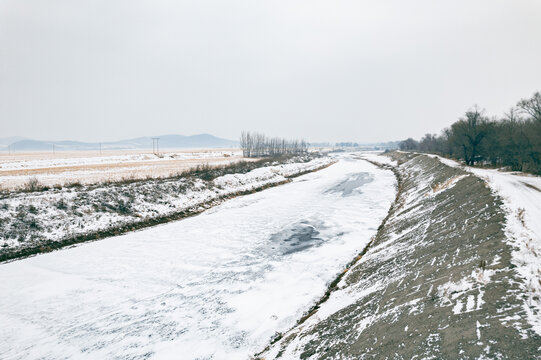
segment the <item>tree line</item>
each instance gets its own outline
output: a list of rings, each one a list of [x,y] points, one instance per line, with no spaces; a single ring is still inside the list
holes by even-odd
[[[240,138],[240,146],[243,152],[243,157],[269,157],[287,155],[293,155],[302,154],[307,152],[308,144],[303,139],[297,140],[298,139],[290,140],[276,137],[270,138],[260,133],[242,131]]]
[[[522,99],[503,116],[489,118],[479,107],[475,106],[465,112],[464,116],[447,128],[442,131],[440,135],[432,134],[427,134],[418,141],[411,138],[400,142],[399,147],[402,150],[418,151],[438,154],[464,161],[468,165],[487,165],[497,167],[506,167],[514,171],[523,171],[541,175],[541,93],[537,92],[530,98]]]

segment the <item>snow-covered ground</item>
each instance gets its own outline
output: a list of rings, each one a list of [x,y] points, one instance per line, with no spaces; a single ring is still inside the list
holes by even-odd
[[[203,151],[163,152],[162,156],[157,156],[151,153],[143,153],[114,155],[92,156],[83,157],[77,156],[66,156],[61,152],[54,157],[38,159],[24,159],[24,155],[18,156],[13,155],[13,159],[0,159],[0,170],[10,170],[33,169],[49,168],[73,166],[82,166],[108,164],[149,162],[161,162],[171,160],[182,159],[186,160],[195,159],[206,159],[238,156],[242,156],[242,152],[239,150],[232,151],[227,149],[226,151]],[[73,154],[72,151],[67,154]]]
[[[363,158],[367,160],[386,165],[397,166],[397,162],[389,157],[385,156],[380,152],[374,152],[363,152],[361,156]]]
[[[395,196],[395,179],[393,173],[342,154],[339,162],[323,170],[296,178],[288,184],[231,200],[198,216],[117,237],[14,262],[0,265],[0,324],[0,359],[75,358],[102,359],[106,358],[245,359],[266,345],[274,332],[288,330],[297,320],[324,292],[326,287],[352,258],[370,241]],[[226,185],[241,181],[233,175],[221,179]]]
[[[456,161],[432,155],[448,166],[459,167],[484,179],[494,192],[503,198],[506,214],[506,231],[508,239],[515,249],[512,254],[517,271],[525,281],[524,309],[528,315],[528,319],[534,330],[541,336],[541,177],[512,172],[506,172],[493,169],[486,169],[464,166]]]
[[[93,152],[83,151],[61,152],[55,155],[48,153],[18,153],[10,156],[0,157],[0,190],[13,190],[24,188],[30,179],[35,178],[42,185],[50,187],[72,183],[91,184],[119,181],[128,179],[163,178],[172,176],[200,165],[208,164],[214,166],[225,165],[240,161],[252,161],[256,159],[244,159],[240,150],[227,150],[173,151],[160,152],[159,156],[150,152],[118,151],[112,152],[108,151],[102,156],[98,156]]]
[[[44,241],[57,241],[79,235],[118,228],[130,224],[135,224],[189,210],[240,192],[251,191],[261,187],[286,182],[289,177],[317,169],[330,164],[333,160],[327,157],[312,159],[291,158],[289,163],[260,167],[246,173],[231,174],[219,177],[210,182],[197,178],[180,177],[161,180],[153,180],[106,185],[87,188],[83,187],[54,189],[29,193],[22,192],[11,194],[0,199],[0,252],[16,248],[41,246]]]

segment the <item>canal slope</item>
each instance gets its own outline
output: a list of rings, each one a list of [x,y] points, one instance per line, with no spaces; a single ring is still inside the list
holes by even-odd
[[[386,221],[370,247],[341,280],[325,302],[301,324],[291,329],[260,356],[266,359],[336,359],[365,358],[422,359],[539,358],[541,339],[531,322],[532,302],[540,299],[529,299],[524,278],[519,271],[520,267],[513,255],[517,249],[510,240],[506,228],[508,220],[503,201],[482,178],[460,168],[446,165],[438,159],[423,155],[395,153],[389,156],[398,163],[397,169],[401,178],[401,192]]]

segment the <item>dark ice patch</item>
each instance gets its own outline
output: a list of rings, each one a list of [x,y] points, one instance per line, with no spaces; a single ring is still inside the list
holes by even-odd
[[[349,175],[347,179],[337,184],[330,189],[325,192],[328,193],[341,193],[342,196],[348,196],[352,194],[354,190],[358,189],[364,185],[373,181],[373,177],[369,174],[364,172],[362,173],[358,173]]]
[[[290,227],[271,235],[270,239],[273,244],[273,249],[278,249],[280,253],[284,255],[304,250],[308,248],[322,244],[325,240],[319,235],[323,225],[321,224],[313,224],[307,221],[302,221],[295,224]]]

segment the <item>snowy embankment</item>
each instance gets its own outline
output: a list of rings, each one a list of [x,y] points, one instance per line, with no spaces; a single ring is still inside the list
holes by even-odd
[[[326,156],[305,162],[296,162],[258,168],[247,173],[226,175],[210,180],[193,177],[180,177],[162,180],[151,180],[96,186],[71,187],[30,193],[24,192],[8,193],[0,199],[0,259],[14,257],[23,250],[50,246],[82,236],[80,242],[98,233],[96,237],[114,234],[118,229],[129,230],[131,225],[156,224],[155,220],[178,215],[187,215],[196,213],[229,197],[286,182],[291,177],[330,165],[334,161]]]
[[[199,215],[111,238],[0,265],[0,339],[0,359],[214,359],[247,359],[266,344],[275,333],[287,330],[324,294],[329,284],[371,240],[394,198],[396,182],[393,173],[351,156],[342,154],[335,158],[338,162],[322,170],[294,178],[289,183],[227,201]],[[219,179],[223,186],[249,186],[237,175]],[[296,164],[273,168],[284,176],[297,173]],[[259,179],[268,171],[263,169],[255,173]]]
[[[539,187],[536,179],[474,169],[469,172],[425,155],[395,153],[389,155],[396,163],[400,181],[398,198],[368,251],[348,270],[328,299],[304,321],[291,329],[261,354],[264,359],[393,358],[539,358],[541,339],[539,332],[539,258],[537,230],[539,225]],[[477,175],[487,178],[488,184]]]
[[[494,192],[503,199],[506,216],[506,228],[507,240],[514,249],[512,253],[513,261],[517,271],[524,280],[522,284],[524,295],[524,309],[528,315],[529,321],[537,333],[541,336],[541,177],[514,172],[506,172],[493,169],[484,169],[464,166],[458,162],[437,156],[432,156],[449,166],[459,167],[480,177],[486,181]]]

